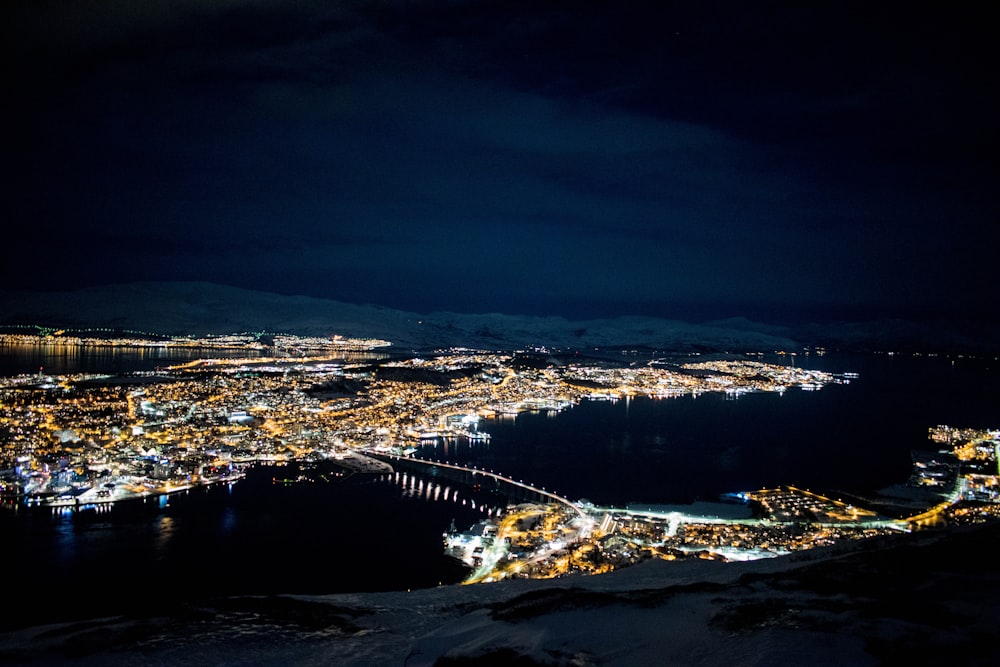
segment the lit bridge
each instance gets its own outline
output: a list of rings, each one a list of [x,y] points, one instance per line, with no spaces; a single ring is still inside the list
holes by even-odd
[[[364,455],[390,464],[397,468],[406,468],[425,472],[429,467],[434,473],[470,486],[486,481],[493,483],[496,488],[507,487],[516,492],[510,496],[526,501],[561,504],[577,513],[581,517],[586,517],[584,510],[566,498],[554,493],[492,471],[443,462],[389,454],[364,449]]]

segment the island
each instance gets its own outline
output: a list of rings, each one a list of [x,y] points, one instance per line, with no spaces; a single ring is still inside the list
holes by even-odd
[[[447,439],[490,440],[483,423],[528,411],[560,412],[585,401],[612,401],[639,395],[661,400],[716,391],[736,397],[746,393],[815,390],[832,383],[850,383],[855,373],[836,374],[801,367],[791,352],[785,364],[767,363],[753,355],[640,356],[625,349],[602,355],[535,347],[511,352],[450,348],[416,354],[390,354],[392,343],[383,340],[253,334],[162,340],[126,337],[83,338],[54,330],[4,335],[1,344],[136,347],[156,344],[247,351],[248,357],[205,358],[149,371],[48,375],[43,371],[0,379],[0,444],[5,462],[0,490],[6,504],[83,510],[132,499],[164,495],[202,485],[237,482],[249,466],[262,463],[330,461],[352,474],[389,475],[434,470],[471,487],[485,486],[517,501],[466,530],[453,526],[443,537],[446,552],[470,566],[469,583],[510,578],[548,578],[572,572],[603,573],[652,558],[742,560],[770,557],[946,523],[984,521],[1000,516],[997,452],[1000,432],[936,426],[929,430],[936,451],[915,458],[912,479],[877,498],[840,498],[790,486],[735,492],[717,502],[683,506],[601,507],[509,478],[502,472],[415,457],[420,443]]]

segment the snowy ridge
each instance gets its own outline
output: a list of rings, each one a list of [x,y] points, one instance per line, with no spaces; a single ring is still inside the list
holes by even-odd
[[[350,337],[389,339],[401,350],[460,346],[507,351],[533,345],[569,349],[601,347],[626,347],[678,351],[769,351],[795,349],[807,344],[847,350],[993,352],[1000,351],[1000,328],[990,323],[952,322],[917,323],[901,320],[809,324],[792,327],[755,322],[738,317],[698,324],[651,317],[629,317],[576,321],[563,318],[500,314],[418,313],[302,296],[290,296],[197,282],[128,283],[62,292],[0,292],[0,324],[38,324],[63,327],[105,327],[146,331],[167,335],[190,334],[218,334],[253,331],[322,336],[339,334]]]
[[[168,335],[263,331],[309,335],[340,335],[389,339],[398,347],[418,349],[459,346],[493,349],[514,349],[530,345],[571,348],[629,346],[676,350],[773,351],[797,346],[793,340],[770,333],[644,317],[625,317],[605,320],[571,321],[563,318],[496,314],[416,313],[301,296],[288,296],[197,282],[135,283],[61,292],[0,292],[0,324],[41,324],[64,327],[106,327],[145,331]]]
[[[993,625],[1000,608],[1000,578],[987,555],[1000,547],[1000,526],[989,525],[889,537],[755,562],[651,561],[606,575],[542,581],[518,580],[468,586],[447,586],[410,592],[299,596],[239,597],[189,603],[144,614],[10,631],[0,635],[0,660],[22,664],[109,665],[127,664],[392,665],[411,667],[458,665],[772,665],[991,664],[998,656]]]

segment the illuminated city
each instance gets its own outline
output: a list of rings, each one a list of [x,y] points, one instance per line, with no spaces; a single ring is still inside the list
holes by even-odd
[[[8,0],[0,4],[6,54],[0,256],[0,524],[8,585],[0,632],[0,663],[52,667],[221,664],[452,667],[471,664],[558,667],[995,664],[1000,531],[1000,290],[996,289],[1000,221],[996,22],[989,3],[748,2],[685,0],[631,3],[368,0],[364,2]]]
[[[392,358],[390,341],[343,338],[260,337],[245,334],[207,339],[185,338],[170,344],[261,352],[258,358],[203,359],[155,370],[116,375],[94,373],[51,376],[43,372],[4,378],[0,387],[0,433],[8,469],[3,480],[4,503],[78,511],[220,483],[235,484],[252,464],[330,461],[350,472],[390,477],[415,468],[464,476],[465,484],[521,490],[525,501],[489,509],[482,522],[462,531],[454,526],[445,536],[445,551],[471,568],[467,583],[513,578],[549,578],[573,572],[600,574],[651,558],[739,560],[762,558],[943,524],[987,520],[1000,514],[997,460],[1000,432],[934,426],[929,437],[940,452],[914,458],[913,473],[893,502],[896,517],[877,513],[878,499],[837,499],[796,487],[735,491],[720,502],[683,507],[656,506],[600,507],[488,471],[412,457],[423,443],[453,440],[489,442],[489,423],[527,412],[559,413],[585,401],[616,401],[638,396],[666,400],[716,391],[734,398],[753,392],[814,391],[832,383],[849,384],[855,372],[836,374],[799,367],[791,354],[787,366],[745,359],[650,361],[582,359],[537,349],[511,353],[448,349],[419,357]],[[81,340],[56,331],[45,336],[7,335],[0,342],[10,346],[78,346]],[[114,338],[98,344],[115,348],[149,345],[143,339]],[[424,493],[458,497],[458,490],[430,481]]]

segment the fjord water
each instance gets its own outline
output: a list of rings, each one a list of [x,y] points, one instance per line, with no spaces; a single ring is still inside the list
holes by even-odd
[[[909,450],[928,448],[927,428],[939,424],[985,428],[1000,427],[997,361],[831,354],[824,357],[798,357],[796,364],[835,372],[859,372],[857,380],[811,392],[794,389],[778,394],[749,394],[733,400],[717,393],[663,400],[642,399],[584,403],[557,415],[523,414],[513,420],[482,421],[480,428],[494,434],[488,443],[440,443],[422,448],[419,454],[493,469],[575,499],[584,498],[600,504],[671,503],[714,498],[720,493],[791,483],[814,489],[866,490],[904,481],[910,470]],[[484,516],[467,492],[428,478],[356,476],[333,484],[273,484],[272,479],[294,478],[300,470],[261,466],[232,487],[220,486],[155,500],[120,503],[101,513],[22,509],[0,513],[10,575],[31,584],[31,594],[22,596],[8,625],[91,616],[131,607],[148,610],[169,601],[237,594],[316,593],[413,588],[460,581],[465,569],[442,554],[440,535],[453,521],[462,529]]]
[[[272,481],[298,477],[300,466],[261,466],[250,469],[245,480],[138,501],[125,501],[97,510],[24,508],[0,512],[0,533],[3,537],[8,576],[27,585],[27,592],[10,601],[3,628],[124,613],[168,611],[174,603],[234,595],[306,594],[411,589],[461,581],[467,573],[465,566],[443,554],[441,535],[453,521],[464,527],[484,518],[482,513],[461,502],[437,502],[389,477],[359,477],[337,484],[303,483],[286,486]],[[320,469],[332,478],[333,465]]]
[[[256,350],[183,347],[112,347],[68,345],[38,345],[22,343],[0,343],[0,377],[41,372],[52,375],[80,373],[120,373],[136,371],[150,371],[203,358],[252,358],[260,355]]]
[[[959,427],[1000,428],[1000,362],[938,357],[835,354],[796,358],[796,365],[837,373],[856,372],[860,377],[814,391],[791,389],[783,393],[756,393],[733,398],[717,393],[666,399],[639,398],[614,401],[588,401],[561,414],[534,413],[482,425],[494,436],[489,444],[440,443],[423,449],[422,457],[461,462],[496,470],[541,487],[555,490],[572,499],[585,498],[597,504],[620,506],[629,503],[687,503],[697,499],[714,500],[719,494],[788,484],[823,490],[869,491],[905,481],[911,469],[910,451],[933,448],[927,438],[929,428],[941,424]],[[788,364],[787,358],[774,357],[766,361]]]

